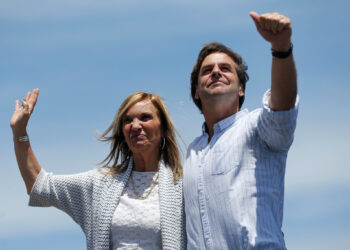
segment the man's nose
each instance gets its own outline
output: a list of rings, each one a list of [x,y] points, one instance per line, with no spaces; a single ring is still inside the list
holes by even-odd
[[[215,77],[221,77],[221,72],[220,67],[216,64],[213,69],[212,72],[212,76]]]

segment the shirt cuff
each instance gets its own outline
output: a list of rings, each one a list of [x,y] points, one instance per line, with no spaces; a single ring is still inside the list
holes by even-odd
[[[284,119],[292,117],[296,117],[298,113],[299,103],[299,95],[297,95],[294,107],[288,110],[284,110],[280,111],[272,110],[269,105],[269,98],[271,94],[271,89],[270,89],[265,92],[265,93],[262,100],[263,107],[265,112],[269,113],[270,116],[277,119]]]
[[[40,173],[39,173],[33,186],[31,192],[29,196],[29,206],[34,206],[45,207],[50,206],[49,202],[50,198],[50,186],[49,184],[50,174],[48,173],[43,169],[41,169]]]

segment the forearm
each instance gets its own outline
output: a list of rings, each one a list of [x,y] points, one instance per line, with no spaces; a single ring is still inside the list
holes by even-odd
[[[20,142],[19,139],[20,136],[26,135],[26,133],[22,133],[21,135],[15,135],[14,133],[14,148],[17,161],[19,169],[26,186],[27,192],[29,195],[38,175],[40,172],[41,168],[34,154],[29,141],[24,142]]]
[[[286,110],[290,109],[294,106],[297,94],[297,77],[296,68],[293,56],[292,54],[285,58],[279,58],[273,57],[272,61],[271,90],[271,94],[269,102],[269,105],[272,110]]]
[[[292,35],[291,20],[287,17],[276,12],[259,15],[255,12],[250,12],[250,15],[253,19],[259,33],[264,39],[270,43],[273,50],[271,86],[271,95],[269,101],[269,105],[272,110],[289,110],[294,106],[297,94],[297,79],[296,69],[292,52],[291,35]]]

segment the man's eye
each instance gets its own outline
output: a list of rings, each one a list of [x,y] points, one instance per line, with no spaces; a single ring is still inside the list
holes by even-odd
[[[207,68],[206,68],[202,70],[202,75],[209,74],[211,71],[211,69]]]
[[[225,72],[229,72],[230,71],[230,67],[226,66],[224,66],[220,69]]]

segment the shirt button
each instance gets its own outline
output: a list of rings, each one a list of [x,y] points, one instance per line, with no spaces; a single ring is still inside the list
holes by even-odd
[[[203,209],[199,211],[202,212],[200,213],[204,214],[205,210]]]

